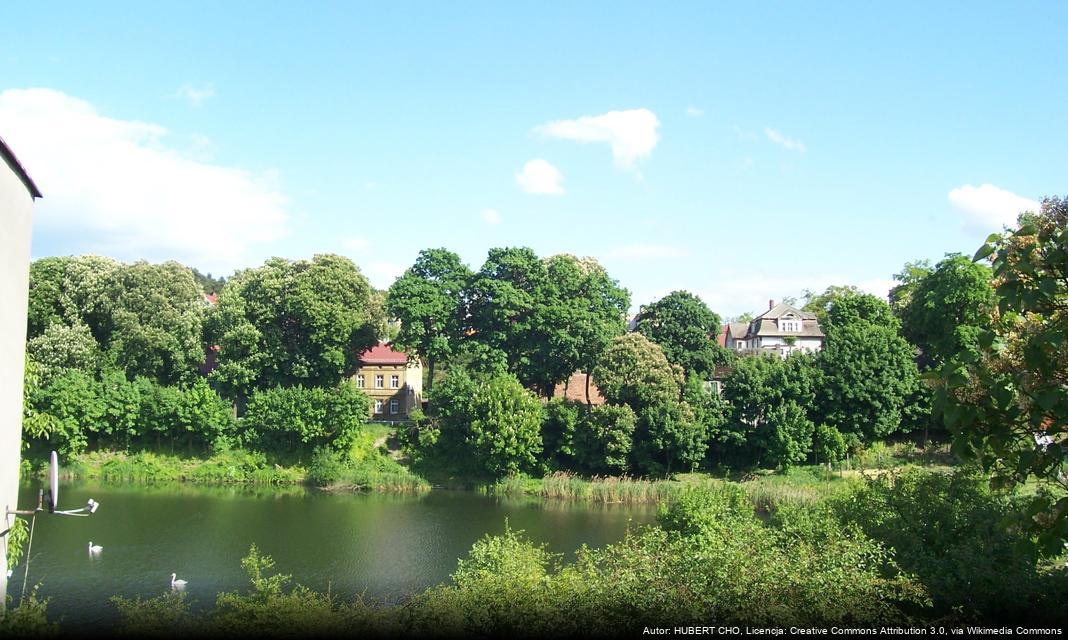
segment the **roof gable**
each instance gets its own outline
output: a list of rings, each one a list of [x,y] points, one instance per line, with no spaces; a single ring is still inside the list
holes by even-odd
[[[814,313],[806,312],[784,303],[780,302],[770,309],[756,318],[756,320],[765,319],[777,319],[787,314],[791,313],[803,320],[814,320],[816,317]]]
[[[360,354],[359,359],[362,365],[384,364],[397,365],[406,365],[408,362],[408,355],[403,352],[393,350],[390,345],[384,342],[379,342],[376,346],[372,347]]]

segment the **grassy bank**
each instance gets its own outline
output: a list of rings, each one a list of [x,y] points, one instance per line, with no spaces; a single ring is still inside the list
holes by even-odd
[[[419,492],[429,489],[429,484],[400,465],[385,463],[375,455],[353,462],[336,462],[328,474],[315,467],[315,459],[307,466],[299,464],[283,465],[272,463],[262,452],[228,451],[205,458],[187,457],[148,452],[133,453],[96,451],[75,455],[62,464],[62,478],[70,480],[88,480],[108,482],[145,483],[183,482],[213,484],[243,483],[261,485],[310,484],[337,491]],[[32,477],[45,477],[47,463],[24,461],[23,474]]]

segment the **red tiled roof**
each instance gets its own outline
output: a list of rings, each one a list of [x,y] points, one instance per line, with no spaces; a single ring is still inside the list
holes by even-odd
[[[726,347],[726,338],[729,326],[730,325],[724,325],[716,338],[717,343],[722,347]]]
[[[403,352],[393,350],[389,345],[380,341],[377,345],[362,353],[359,358],[362,364],[381,364],[404,365],[408,363],[408,355]]]
[[[217,293],[203,293],[204,300],[209,304],[214,306],[217,302],[217,297],[218,299]]]

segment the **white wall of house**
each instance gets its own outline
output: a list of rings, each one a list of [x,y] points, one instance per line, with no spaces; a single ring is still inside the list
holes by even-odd
[[[20,177],[0,158],[0,239],[0,351],[0,509],[0,519],[7,518],[0,526],[1,531],[11,526],[12,518],[6,516],[7,511],[17,508],[20,458],[24,361],[27,321],[28,283],[30,256],[32,197]],[[6,554],[0,552],[0,595],[6,594],[7,578]],[[4,607],[4,599],[0,596],[0,609]]]

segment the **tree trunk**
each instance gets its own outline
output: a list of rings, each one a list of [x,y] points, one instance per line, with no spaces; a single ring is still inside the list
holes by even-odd
[[[592,402],[590,396],[590,382],[591,374],[588,372],[586,372],[585,376],[585,391],[586,401],[588,406],[592,406]]]

